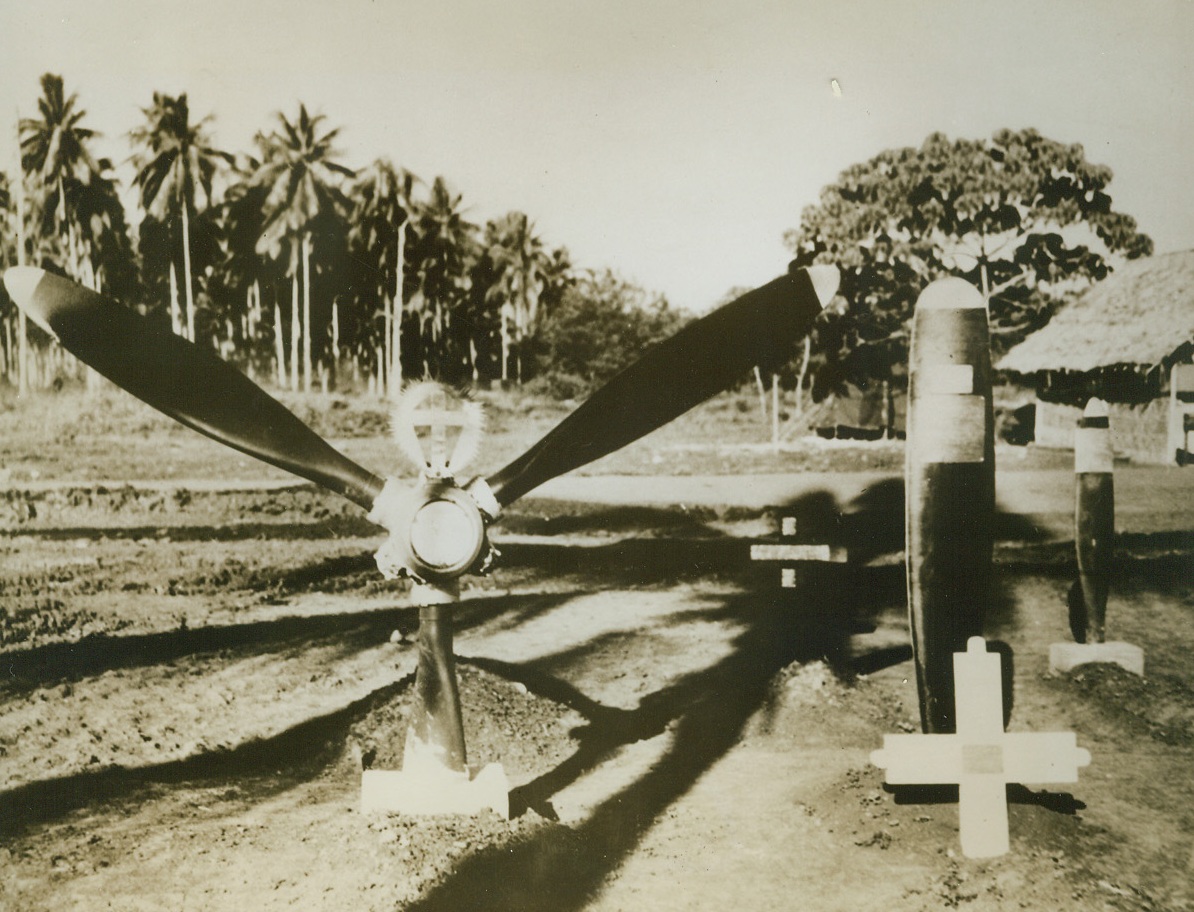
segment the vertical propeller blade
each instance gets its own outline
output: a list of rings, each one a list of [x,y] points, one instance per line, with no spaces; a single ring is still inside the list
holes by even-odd
[[[791,353],[791,346],[808,332],[817,316],[837,291],[840,274],[833,266],[815,266],[796,270],[746,294],[693,323],[651,349],[641,359],[616,376],[525,453],[487,480],[499,503],[504,507],[548,480],[607,455],[658,428],[734,383],[754,366],[780,365]]]
[[[68,351],[128,392],[180,422],[220,442],[307,479],[370,509],[384,482],[337,451],[287,409],[228,363],[121,305],[64,278],[30,267],[15,267],[3,276],[11,298],[38,324],[57,337]]]

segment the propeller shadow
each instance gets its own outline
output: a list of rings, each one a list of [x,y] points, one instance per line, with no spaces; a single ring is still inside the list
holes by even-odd
[[[818,585],[800,584],[801,601],[782,604],[770,597],[747,593],[729,597],[717,608],[676,613],[670,620],[732,621],[740,630],[727,657],[682,677],[647,696],[633,709],[610,708],[595,701],[561,677],[572,667],[583,667],[589,655],[610,647],[612,635],[522,665],[475,656],[461,661],[525,685],[531,691],[578,711],[587,722],[572,733],[579,746],[561,765],[511,792],[512,815],[532,809],[549,820],[556,819],[551,797],[603,763],[615,750],[671,730],[674,737],[665,754],[637,781],[603,802],[583,823],[562,833],[559,827],[545,827],[521,843],[471,856],[451,877],[410,908],[423,911],[459,909],[575,910],[583,907],[617,866],[633,851],[661,813],[687,793],[699,778],[738,743],[748,722],[758,713],[773,710],[775,674],[792,663],[823,659],[842,677],[909,657],[884,648],[859,656],[850,653],[849,640],[858,625],[837,594]]]
[[[94,634],[78,641],[53,643],[24,650],[0,653],[0,694],[12,695],[69,682],[113,670],[161,665],[193,655],[230,650],[242,657],[272,652],[281,646],[300,647],[309,642],[340,637],[346,652],[362,650],[386,641],[395,629],[411,636],[418,627],[418,608],[409,606],[302,617],[294,616],[243,624],[197,628],[178,628],[157,633],[125,635]],[[462,631],[485,623],[514,609],[525,620],[548,611],[572,597],[571,593],[539,595],[493,596],[462,601],[456,612],[456,625]]]

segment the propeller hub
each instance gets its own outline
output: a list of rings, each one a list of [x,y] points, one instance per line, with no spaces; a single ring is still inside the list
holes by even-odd
[[[437,491],[416,508],[409,527],[409,548],[414,568],[419,575],[429,579],[458,576],[470,568],[480,555],[485,542],[484,525],[480,512],[470,498],[457,488],[452,487]]]
[[[388,529],[392,535],[377,554],[379,569],[388,577],[404,576],[435,585],[446,585],[470,570],[484,570],[493,554],[485,533],[486,524],[500,510],[487,486],[479,479],[462,488],[454,479],[475,453],[484,421],[480,406],[437,382],[420,382],[405,390],[392,415],[392,433],[400,449],[420,471],[420,480],[414,488],[404,490],[395,481],[387,482],[375,501],[370,517]]]
[[[370,518],[388,529],[391,535],[375,555],[380,571],[388,578],[409,577],[419,582],[438,584],[448,584],[470,570],[484,570],[492,550],[487,540],[485,518],[473,496],[450,479],[425,477],[414,488],[407,487],[391,478],[375,503]]]

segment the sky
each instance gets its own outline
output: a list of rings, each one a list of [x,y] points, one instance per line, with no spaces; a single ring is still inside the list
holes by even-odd
[[[251,151],[253,134],[272,126],[277,111],[293,119],[301,102],[342,130],[339,146],[351,168],[385,156],[426,180],[443,174],[478,223],[513,209],[528,213],[546,244],[567,246],[577,266],[612,269],[687,310],[704,312],[734,287],[759,285],[784,271],[790,256],[782,237],[843,169],[888,148],[920,144],[932,131],[977,140],[1005,128],[1033,127],[1052,139],[1084,145],[1089,160],[1112,167],[1115,208],[1134,216],[1160,252],[1194,248],[1194,70],[1188,48],[1194,36],[1193,0],[1002,0],[992,4],[951,0],[767,0],[489,0],[89,0],[0,1],[0,123],[34,113],[40,73],[57,72],[88,114],[84,123],[104,134],[97,149],[120,164],[128,158],[127,132],[140,122],[154,92],[188,93],[193,116],[212,115],[213,144],[230,152]],[[0,146],[0,170],[13,167],[14,139]]]

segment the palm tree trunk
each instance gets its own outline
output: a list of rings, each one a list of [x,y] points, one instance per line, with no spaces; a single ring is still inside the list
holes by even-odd
[[[312,363],[310,280],[310,233],[304,233],[302,240],[303,286],[303,386],[304,392],[311,392]]]
[[[285,388],[287,376],[285,358],[285,348],[282,316],[282,312],[275,294],[274,313],[274,319],[275,329],[274,333],[275,349],[275,366],[276,378],[279,388]]]
[[[332,388],[336,387],[340,356],[339,309],[337,300],[333,299],[331,314],[331,349],[329,361],[329,371]]]
[[[392,303],[384,287],[379,286],[378,290],[383,306],[383,330],[381,344],[378,349],[377,377],[379,384],[383,383],[388,384],[389,373],[392,365],[392,354],[391,350],[392,336]],[[388,389],[388,386],[382,386],[381,389]]]
[[[1,322],[3,330],[3,343],[0,361],[0,375],[11,381],[15,376],[14,356],[15,344],[13,328],[13,320],[6,317]]]
[[[195,309],[192,285],[192,269],[191,265],[188,206],[184,199],[182,208],[183,252],[187,329],[187,337],[191,342],[195,341]]]
[[[17,363],[18,381],[18,395],[23,396],[29,392],[29,358],[28,331],[26,313],[22,310],[18,310],[17,322],[18,326],[18,359]]]
[[[403,221],[398,230],[395,292],[393,300],[393,322],[391,330],[389,374],[388,376],[390,397],[395,400],[400,393],[402,382],[401,351],[401,324],[404,311],[404,263],[407,222]]]
[[[291,377],[290,388],[296,392],[299,388],[299,348],[301,329],[299,307],[299,300],[298,275],[296,270],[292,275],[291,328]]]
[[[780,400],[780,378],[778,373],[771,373],[771,442],[773,448],[778,448],[779,444],[779,422]]]
[[[172,331],[177,335],[184,335],[184,330],[182,325],[179,307],[177,273],[177,265],[171,261],[169,275],[170,311]]]
[[[501,310],[501,328],[500,332],[501,340],[501,381],[504,386],[508,381],[509,336],[508,323],[508,308],[504,304]]]

